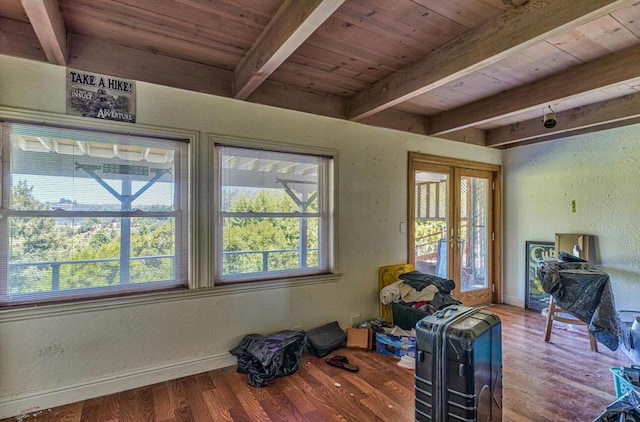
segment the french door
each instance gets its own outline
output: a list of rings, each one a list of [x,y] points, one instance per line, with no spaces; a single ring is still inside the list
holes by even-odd
[[[414,153],[410,153],[409,160],[410,173],[409,182],[409,218],[410,223],[409,242],[409,258],[418,271],[455,281],[456,287],[452,294],[468,306],[500,302],[499,241],[498,237],[500,216],[499,185],[500,166],[491,165]]]

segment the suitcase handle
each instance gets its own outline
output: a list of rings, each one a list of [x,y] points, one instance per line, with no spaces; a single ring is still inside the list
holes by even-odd
[[[446,308],[441,310],[435,313],[435,317],[439,319],[444,319],[448,317],[453,313],[454,314],[458,311],[458,307],[448,307]]]

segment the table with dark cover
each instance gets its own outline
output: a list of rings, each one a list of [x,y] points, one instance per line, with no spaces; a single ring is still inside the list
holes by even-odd
[[[588,262],[542,261],[537,268],[537,274],[543,289],[555,298],[557,305],[567,312],[588,325],[589,332],[601,343],[614,352],[618,347],[620,334],[620,323],[616,311],[610,283],[609,275]]]

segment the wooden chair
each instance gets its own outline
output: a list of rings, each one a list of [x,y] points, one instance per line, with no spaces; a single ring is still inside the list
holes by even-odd
[[[553,321],[557,321],[575,325],[582,325],[586,326],[587,324],[572,316],[564,311],[555,304],[555,299],[551,296],[548,310],[547,311],[547,320],[545,332],[545,342],[549,342],[553,325]],[[588,333],[591,351],[598,352],[597,341],[589,331]]]

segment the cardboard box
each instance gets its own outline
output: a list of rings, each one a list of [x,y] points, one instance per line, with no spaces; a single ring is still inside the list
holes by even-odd
[[[376,333],[376,352],[387,355],[399,357],[405,356],[414,357],[416,356],[416,338],[409,336],[398,336],[382,333]]]
[[[346,344],[348,348],[359,348],[368,349],[368,350],[372,348],[372,333],[371,329],[367,328],[348,328],[347,335],[347,344]]]

